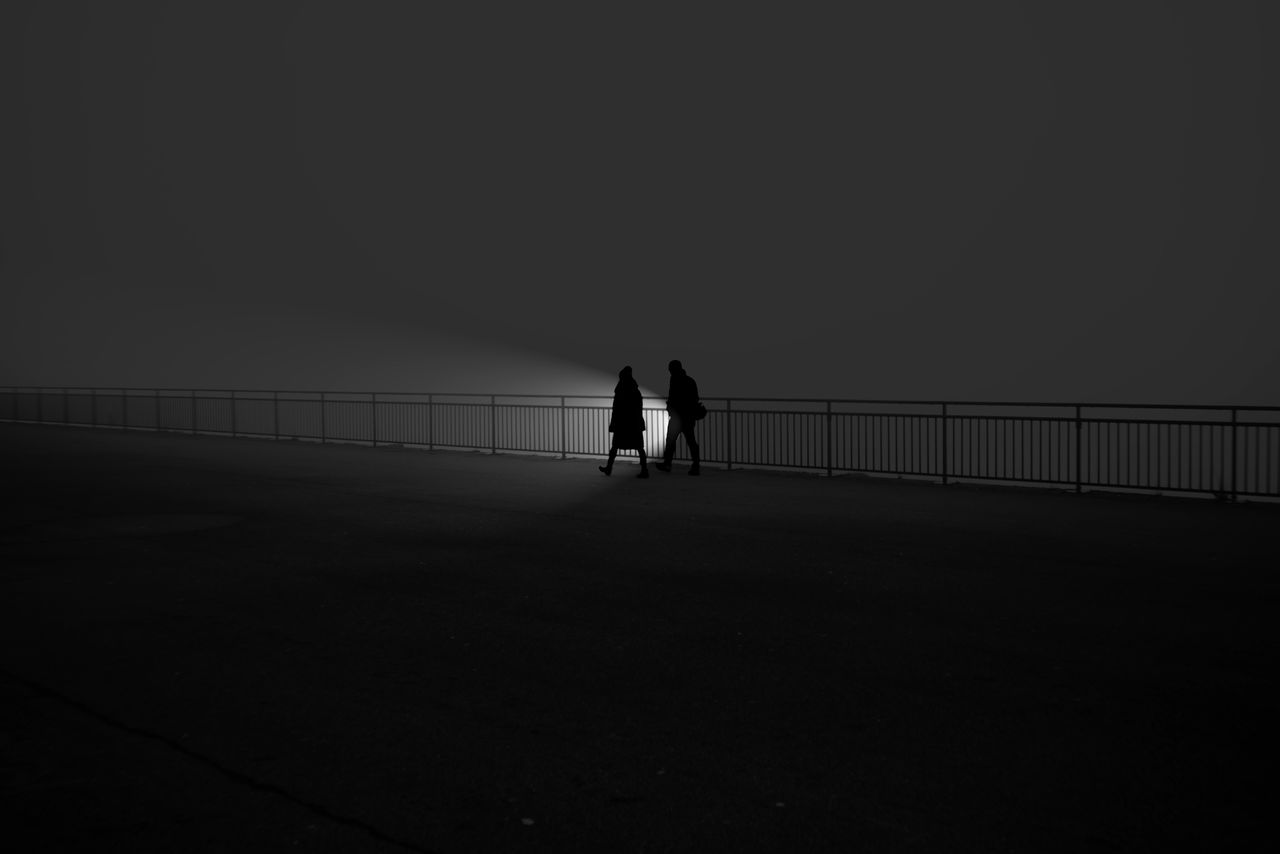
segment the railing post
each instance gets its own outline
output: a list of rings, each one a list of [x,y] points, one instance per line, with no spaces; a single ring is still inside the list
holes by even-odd
[[[1075,430],[1075,492],[1079,494],[1082,490],[1082,476],[1083,460],[1081,455],[1082,451],[1082,438],[1081,405],[1075,405],[1075,418],[1074,422]]]
[[[496,395],[490,395],[490,448],[491,454],[496,454]]]
[[[64,407],[63,412],[63,424],[66,425],[70,424],[69,401],[69,389],[64,387],[63,392],[63,403]]]
[[[126,389],[121,389],[122,411],[122,430],[128,430],[128,398]]]
[[[277,442],[280,438],[279,434],[278,391],[273,391],[273,430],[274,438]]]
[[[198,431],[198,412],[196,390],[192,388],[191,393],[191,434],[196,435]]]
[[[941,403],[941,442],[942,484],[945,485],[949,483],[949,463],[948,440],[948,411],[947,402]]]
[[[160,389],[154,389],[155,409],[155,429],[158,433],[161,429],[161,420]]]
[[[826,473],[828,477],[832,476],[833,467],[832,460],[832,448],[833,444],[832,429],[832,405],[830,400],[825,401],[826,407],[825,420],[826,442]]]
[[[372,439],[372,446],[377,448],[377,404],[376,393],[370,393],[371,405]]]
[[[37,417],[36,421],[39,423],[44,423],[43,412],[43,406],[42,402],[43,396],[43,388],[39,386],[36,390],[36,401]]]
[[[567,428],[566,421],[567,415],[565,397],[561,395],[560,400],[561,452],[561,459],[567,459]]]
[[[91,388],[91,425],[95,427],[97,426],[97,407],[96,400],[97,396],[96,392],[96,388]]]
[[[726,423],[726,470],[731,470],[733,465],[733,452],[732,405],[732,399],[726,399],[725,419]]]
[[[427,403],[428,411],[428,446],[429,450],[434,450],[434,403],[432,394],[427,394],[428,399]]]
[[[326,416],[325,414],[326,406],[325,398],[326,396],[324,392],[319,392],[320,412],[321,442],[324,445],[327,441]]]
[[[231,432],[234,439],[237,435],[237,406],[236,391],[231,389],[231,395],[230,399],[231,407]]]
[[[1237,481],[1237,473],[1239,466],[1239,448],[1238,411],[1234,406],[1231,410],[1231,430],[1232,458],[1230,477],[1230,503],[1236,503],[1238,498]]]

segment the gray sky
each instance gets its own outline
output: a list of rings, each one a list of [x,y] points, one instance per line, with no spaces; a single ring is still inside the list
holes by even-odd
[[[957,3],[934,0],[819,13],[792,8],[699,15],[682,6],[557,12],[537,3],[446,11],[441,3],[6,3],[0,30],[6,126],[0,153],[3,307],[0,382],[20,383],[580,392],[630,362],[643,385],[664,389],[666,360],[680,357],[708,395],[1280,403],[1274,167],[1276,89],[1264,82],[1262,3]]]

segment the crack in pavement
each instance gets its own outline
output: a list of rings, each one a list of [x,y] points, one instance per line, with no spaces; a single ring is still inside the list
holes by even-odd
[[[417,854],[439,854],[439,852],[396,837],[361,819],[341,814],[323,805],[298,796],[280,786],[261,780],[223,764],[168,737],[118,720],[88,705],[42,684],[0,668],[0,677],[63,705],[118,731],[160,744],[175,752],[216,772],[236,785],[281,798],[328,821],[360,831],[377,840]]]

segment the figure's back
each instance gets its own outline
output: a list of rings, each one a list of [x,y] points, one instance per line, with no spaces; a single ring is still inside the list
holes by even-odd
[[[699,400],[699,395],[696,382],[684,371],[672,376],[669,399],[672,411],[683,414],[687,413],[695,408]]]

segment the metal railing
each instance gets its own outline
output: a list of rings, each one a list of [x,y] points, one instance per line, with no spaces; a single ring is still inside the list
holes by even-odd
[[[793,468],[834,474],[861,473],[953,481],[1028,483],[1070,488],[1213,494],[1221,498],[1280,497],[1280,407],[927,401],[705,398],[709,413],[696,429],[704,462],[726,466]],[[579,396],[280,391],[181,389],[11,387],[0,389],[0,421],[23,422],[288,439],[573,456],[602,456],[608,453],[611,397]],[[667,426],[662,400],[649,399],[644,408],[650,453],[660,452]],[[688,459],[683,441],[676,458]]]

